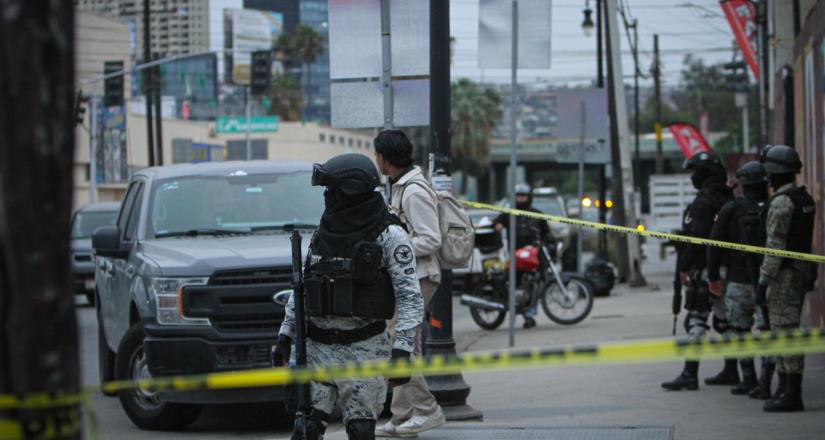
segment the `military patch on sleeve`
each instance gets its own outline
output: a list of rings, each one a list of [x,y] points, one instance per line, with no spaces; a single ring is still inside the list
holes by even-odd
[[[415,273],[415,269],[411,268],[408,268],[403,272],[407,275],[411,275]]]
[[[403,265],[409,264],[413,258],[413,254],[412,250],[409,246],[405,244],[397,247],[394,252],[393,256],[396,262]]]

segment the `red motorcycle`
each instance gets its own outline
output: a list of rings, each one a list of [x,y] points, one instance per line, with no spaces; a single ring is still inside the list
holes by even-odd
[[[588,316],[593,307],[593,289],[589,282],[577,273],[561,272],[556,260],[561,247],[561,242],[554,248],[538,240],[534,245],[516,249],[517,287],[515,291],[516,314],[522,314],[534,307],[540,301],[545,314],[554,322],[561,325],[572,325],[580,322]],[[468,277],[460,303],[469,307],[473,320],[483,329],[494,330],[504,322],[508,308],[508,280],[509,260],[499,245],[498,249],[489,248],[481,250],[482,272],[472,277]],[[477,236],[477,243],[486,243]]]

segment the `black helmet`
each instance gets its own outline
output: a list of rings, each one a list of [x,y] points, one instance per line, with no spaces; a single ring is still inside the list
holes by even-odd
[[[372,161],[365,155],[354,153],[337,155],[322,164],[314,164],[313,168],[312,181],[312,186],[323,186],[340,189],[343,193],[350,195],[372,192],[380,183],[378,172]]]
[[[737,170],[736,174],[739,184],[746,186],[763,184],[767,185],[768,181],[768,175],[763,165],[757,161],[751,161],[746,163]]]
[[[712,171],[725,171],[725,167],[723,164],[721,159],[717,154],[708,152],[700,152],[695,154],[690,158],[684,161],[683,166],[684,170],[694,171],[702,169]]]
[[[765,170],[770,174],[776,174],[799,173],[802,165],[799,154],[792,147],[785,145],[776,145],[766,147],[762,152],[760,160],[764,165]]]
[[[526,195],[531,196],[532,194],[532,189],[529,184],[524,183],[520,183],[515,186],[515,194],[518,195]]]

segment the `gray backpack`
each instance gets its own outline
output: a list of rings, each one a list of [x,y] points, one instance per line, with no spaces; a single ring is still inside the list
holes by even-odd
[[[414,184],[423,188],[436,197],[439,217],[439,228],[441,235],[441,246],[436,255],[442,269],[455,269],[467,267],[474,250],[474,229],[470,220],[461,203],[455,198],[451,192],[434,190],[429,184],[420,180],[411,180],[402,189],[399,202],[400,212],[404,212],[402,203],[404,192],[409,185]]]

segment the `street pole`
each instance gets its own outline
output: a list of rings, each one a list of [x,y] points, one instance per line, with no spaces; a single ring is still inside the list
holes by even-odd
[[[449,177],[451,170],[451,103],[449,2],[441,0],[430,0],[430,130],[431,170],[441,170]],[[427,337],[424,342],[426,355],[440,355],[450,358],[457,356],[453,336],[452,271],[444,270],[441,275],[441,282],[430,304],[430,317]],[[482,419],[482,413],[467,405],[467,399],[471,390],[464,380],[461,373],[442,376],[430,376],[426,379],[431,392],[441,406],[448,421]]]
[[[743,153],[747,152],[750,146],[749,133],[749,117],[747,99],[747,95],[745,95],[745,103],[742,110],[743,139]]]
[[[510,119],[510,180],[509,178],[511,206],[514,210],[516,206],[516,197],[515,193],[516,179],[517,111],[517,78],[518,56],[518,0],[512,0],[512,7],[511,67],[511,96]],[[508,331],[509,335],[508,342],[510,348],[514,347],[515,343],[514,327],[515,323],[515,299],[516,277],[516,260],[515,256],[516,244],[516,216],[511,213],[509,217],[509,256],[510,260],[509,273],[508,306],[509,320]]]
[[[585,149],[586,123],[586,104],[583,99],[580,104],[580,142],[578,154],[578,193],[579,217],[580,220],[584,218],[582,214],[582,202],[584,195],[584,169]],[[582,232],[581,228],[577,234],[576,252],[577,268],[577,273],[583,273],[582,242]]]
[[[156,157],[158,166],[164,166],[164,153],[162,137],[162,102],[161,83],[162,81],[160,69],[160,65],[148,70],[152,76],[152,82],[154,94],[155,118],[156,144],[157,153]],[[157,55],[155,58],[159,58]]]
[[[654,34],[654,66],[653,71],[655,95],[655,114],[656,121],[655,125],[656,139],[656,148],[655,171],[658,176],[664,173],[663,145],[662,138],[661,96],[661,77],[659,50],[659,43],[658,34]]]
[[[152,94],[152,70],[147,70],[143,75],[143,84],[145,100],[148,156],[148,164],[150,167],[155,165],[155,153],[153,127]],[[150,12],[150,0],[143,0],[143,57],[144,63],[151,62]]]
[[[389,130],[394,128],[394,116],[393,99],[392,76],[391,39],[390,16],[390,5],[389,0],[381,0],[381,34],[382,56],[382,75],[381,79],[382,85],[383,109],[384,120],[383,127],[384,130]],[[388,202],[392,201],[392,184],[389,178],[386,179],[385,188]]]
[[[82,438],[84,423],[82,403],[87,396],[80,386],[80,368],[75,300],[72,291],[69,236],[72,204],[76,117],[74,112],[75,42],[74,2],[58,1],[3,0],[0,33],[0,101],[0,211],[0,299],[0,395],[13,405],[0,407],[0,438],[46,438],[57,440]],[[15,405],[17,399],[25,405]]]
[[[97,160],[98,126],[98,92],[96,83],[92,90],[91,96],[89,101],[90,105],[90,168],[89,166],[90,180],[89,199],[90,203],[97,203]]]
[[[250,91],[250,87],[248,84],[245,89],[245,115],[246,121],[245,134],[245,138],[246,160],[248,161],[252,160],[251,139],[251,106]]]
[[[596,0],[596,7],[597,17],[596,21],[597,35],[597,88],[604,88],[603,59],[603,22],[602,24],[603,9],[602,0]]]
[[[599,188],[599,198],[600,202],[598,207],[599,223],[603,224],[607,223],[606,190],[606,170],[605,165],[601,164],[599,166],[598,184]],[[602,230],[599,230],[598,241],[598,258],[606,260],[608,256],[607,251],[607,238],[606,231]],[[599,139],[598,141],[601,145],[600,151],[604,151],[603,145],[605,141],[604,139]]]
[[[641,181],[640,144],[640,119],[639,115],[640,107],[639,103],[640,97],[639,78],[638,43],[638,23],[635,18],[632,25],[634,43],[633,47],[634,69],[634,128],[635,134],[634,138],[635,142],[634,146],[635,150],[634,155],[634,183],[637,189],[641,190],[642,186]]]
[[[762,146],[767,145],[767,100],[766,91],[768,80],[766,74],[767,56],[768,52],[767,47],[767,33],[765,26],[767,14],[766,1],[764,0],[758,2],[756,6],[757,10],[757,35],[758,61],[758,82],[759,116],[759,125],[757,145]]]

